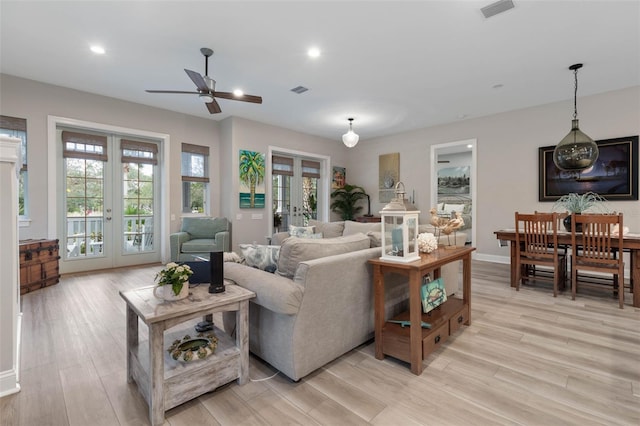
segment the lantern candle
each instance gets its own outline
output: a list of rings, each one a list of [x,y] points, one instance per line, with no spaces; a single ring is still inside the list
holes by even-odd
[[[392,250],[400,255],[402,255],[403,249],[403,241],[402,230],[403,229],[399,228],[397,229],[393,229],[391,233],[392,239]]]

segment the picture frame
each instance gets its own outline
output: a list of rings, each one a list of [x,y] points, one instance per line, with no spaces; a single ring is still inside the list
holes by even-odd
[[[638,145],[639,137],[635,136],[609,139],[596,141],[599,151],[599,155],[595,165],[584,171],[561,171],[555,164],[553,160],[553,153],[555,146],[539,147],[539,201],[544,202],[557,200],[563,195],[570,193],[584,194],[591,191],[600,195],[610,201],[631,201],[638,200],[638,184]]]
[[[346,183],[346,168],[337,166],[333,166],[332,185],[332,190],[339,189],[344,187]]]

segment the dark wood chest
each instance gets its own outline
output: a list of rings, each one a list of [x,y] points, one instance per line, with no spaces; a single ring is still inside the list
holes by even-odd
[[[30,240],[21,240],[19,245],[20,261],[20,294],[24,294],[37,289],[53,285],[59,282],[59,239],[52,240],[42,239],[36,240],[32,239]]]

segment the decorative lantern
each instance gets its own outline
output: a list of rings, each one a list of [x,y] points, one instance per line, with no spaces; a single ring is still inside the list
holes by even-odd
[[[401,262],[412,262],[420,259],[418,243],[417,244],[418,228],[418,218],[420,211],[404,197],[405,194],[403,182],[398,182],[395,187],[395,198],[380,211],[382,231],[382,254],[381,259],[385,260]]]

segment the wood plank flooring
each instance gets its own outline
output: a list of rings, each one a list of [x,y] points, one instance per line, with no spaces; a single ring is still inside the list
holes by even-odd
[[[234,382],[166,412],[166,425],[530,425],[640,425],[640,310],[631,306],[631,294],[625,295],[625,309],[620,310],[611,294],[591,292],[571,300],[568,290],[553,299],[549,285],[526,285],[518,293],[509,287],[509,266],[475,261],[472,270],[472,325],[464,328],[424,361],[425,370],[421,376],[411,374],[407,364],[388,357],[383,361],[375,360],[373,342],[360,346],[296,383],[277,373],[270,366],[252,356],[250,363],[251,382],[241,387]],[[149,425],[147,405],[134,384],[127,384],[125,353],[125,304],[117,292],[150,284],[159,265],[64,276],[59,284],[22,296],[23,325],[20,392],[0,399],[0,425],[34,425]],[[145,339],[146,326],[139,327]]]

